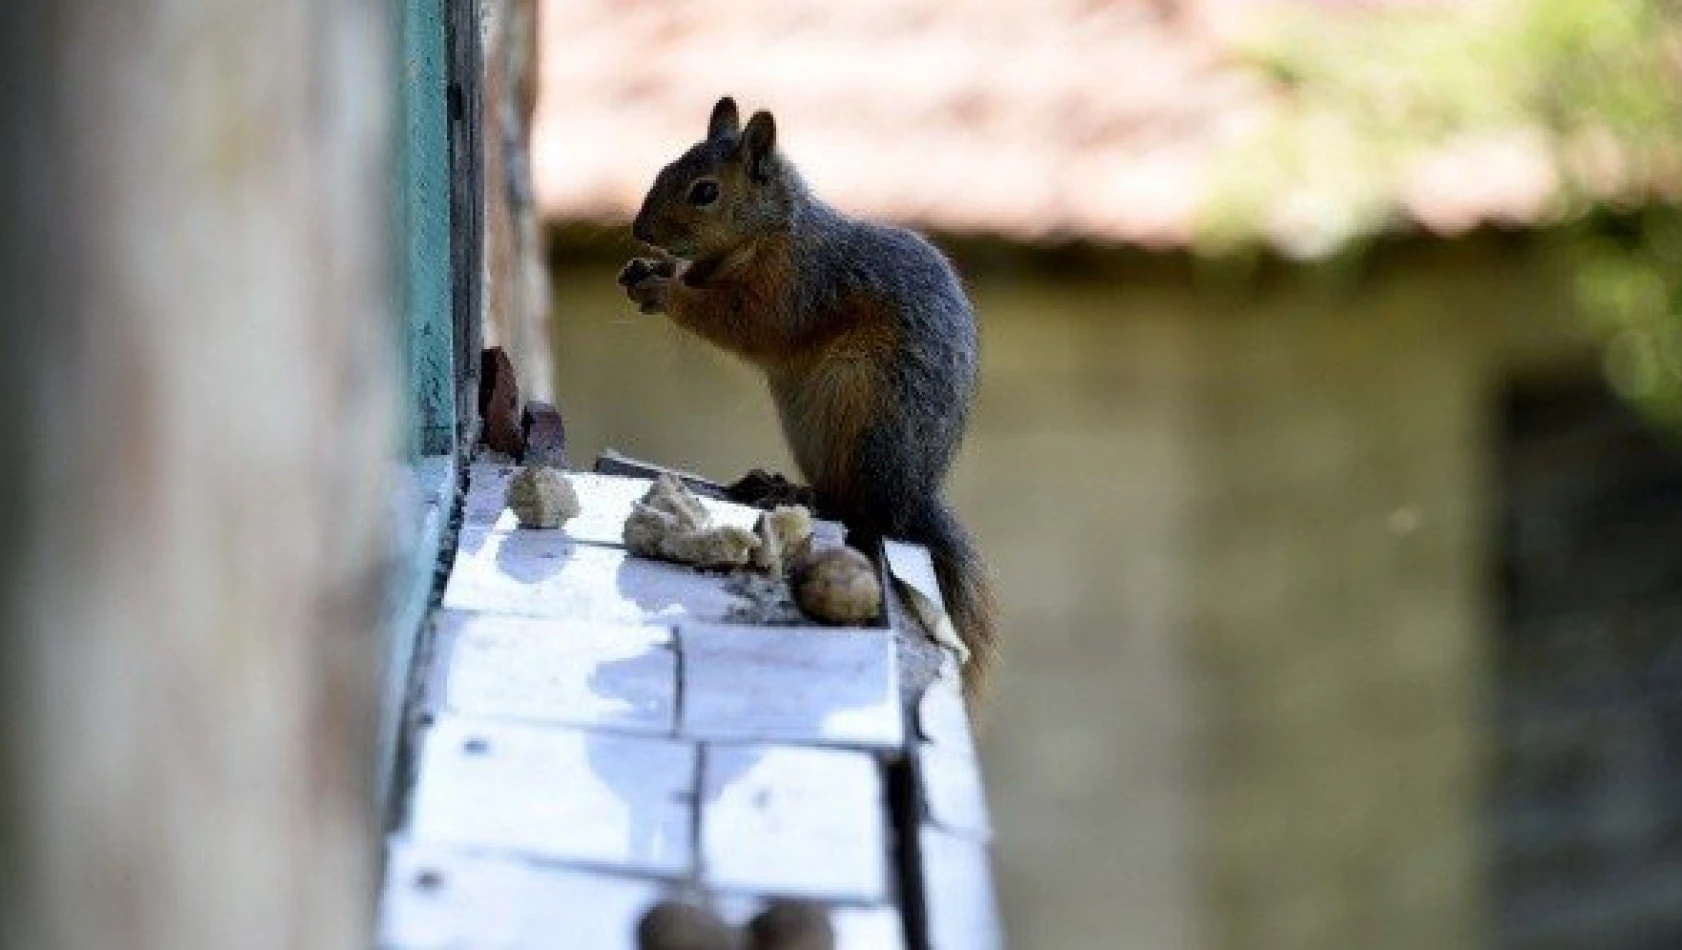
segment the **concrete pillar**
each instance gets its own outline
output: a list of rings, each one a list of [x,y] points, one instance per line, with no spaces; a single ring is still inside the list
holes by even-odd
[[[1,939],[15,947],[348,948],[368,945],[376,834],[372,782],[374,650],[387,531],[385,483],[398,450],[390,211],[389,103],[396,83],[387,4],[348,1],[24,0],[5,6],[4,132],[6,207],[0,225],[6,287],[19,305],[0,326],[9,407],[0,422],[9,476],[4,503],[22,516],[6,522],[0,699],[5,711]]]

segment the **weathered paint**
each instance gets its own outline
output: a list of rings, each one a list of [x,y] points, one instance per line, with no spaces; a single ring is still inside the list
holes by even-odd
[[[470,439],[477,430],[480,359],[483,343],[481,310],[485,277],[483,270],[485,234],[482,210],[483,127],[483,70],[478,23],[479,0],[448,0],[447,50],[450,58],[447,76],[449,115],[449,178],[451,189],[451,257],[455,400],[455,428],[463,439]]]
[[[396,480],[399,496],[392,504],[399,560],[394,563],[386,599],[380,658],[379,714],[376,753],[376,802],[389,812],[397,803],[393,795],[403,714],[413,681],[412,674],[434,580],[438,554],[456,483],[456,468],[453,456],[428,456],[401,467]]]
[[[901,657],[936,652],[902,602],[889,607],[897,626],[843,631],[694,621],[737,599],[734,577],[627,557],[619,527],[646,479],[571,472],[581,511],[561,530],[520,529],[504,518],[501,500],[512,466],[482,460],[469,465],[461,537],[421,676],[406,738],[414,750],[408,805],[392,829],[379,945],[549,946],[563,933],[569,946],[631,950],[639,917],[677,881],[737,925],[773,895],[798,896],[828,903],[836,950],[999,946],[982,784],[953,665],[924,693],[900,687]],[[721,524],[752,524],[760,512],[725,502],[706,503]],[[939,808],[915,796],[944,780]],[[660,888],[625,890],[628,881],[665,879]],[[940,861],[933,875],[918,866],[920,853]],[[926,551],[907,549],[903,560],[927,560]],[[943,928],[925,935],[924,919]]]
[[[401,231],[406,253],[402,281],[413,448],[423,454],[448,454],[453,450],[455,425],[452,306],[451,205],[446,0],[406,0],[401,9],[403,47],[402,104],[402,136],[399,142]]]
[[[392,503],[398,530],[383,632],[376,791],[383,806],[392,806],[389,781],[397,761],[399,728],[424,615],[430,597],[441,537],[454,490],[458,390],[457,368],[462,334],[458,333],[453,229],[448,0],[404,0],[395,10],[402,42],[399,65],[401,128],[395,144],[395,170],[399,185],[393,194],[398,239],[403,247],[399,277],[408,414],[407,441],[409,463],[398,479],[402,496]]]

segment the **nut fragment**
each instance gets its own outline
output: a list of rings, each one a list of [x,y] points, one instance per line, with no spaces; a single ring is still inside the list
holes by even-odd
[[[634,554],[712,568],[739,567],[750,562],[762,542],[754,533],[736,526],[714,526],[702,502],[671,474],[661,474],[641,500],[633,503],[631,513],[625,523],[622,536],[628,549]]]
[[[754,530],[761,543],[754,556],[754,564],[774,576],[780,576],[807,550],[814,532],[811,512],[803,505],[778,506],[760,517]]]
[[[881,587],[872,561],[855,549],[844,546],[833,546],[820,549],[803,558],[795,565],[791,579],[797,602],[804,611],[815,619],[832,624],[857,624],[875,619],[880,614],[882,599]]]
[[[676,900],[663,900],[652,907],[644,914],[637,928],[637,943],[639,950],[730,950],[737,945],[733,929],[714,912],[706,908]]]
[[[836,938],[833,927],[823,906],[808,900],[780,898],[769,902],[763,911],[753,918],[747,928],[750,950],[834,950]]]
[[[546,466],[524,466],[516,472],[509,482],[506,498],[507,506],[513,510],[520,526],[527,528],[557,528],[580,512],[578,497],[570,482],[560,470]]]

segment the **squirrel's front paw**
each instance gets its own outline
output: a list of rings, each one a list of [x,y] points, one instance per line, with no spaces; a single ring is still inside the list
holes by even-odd
[[[616,279],[620,286],[624,287],[628,296],[644,314],[665,313],[669,303],[672,283],[676,273],[675,264],[671,261],[648,258],[635,258],[625,265]]]

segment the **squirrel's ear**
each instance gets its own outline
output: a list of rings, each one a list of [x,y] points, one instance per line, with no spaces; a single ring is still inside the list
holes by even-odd
[[[725,136],[734,136],[740,131],[739,115],[736,103],[732,97],[726,96],[719,99],[712,111],[708,125],[707,136],[709,140]]]
[[[741,156],[747,163],[751,177],[757,182],[764,183],[769,180],[765,170],[765,162],[775,146],[776,133],[774,119],[769,112],[759,111],[752,116],[741,136]]]

